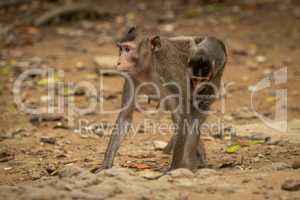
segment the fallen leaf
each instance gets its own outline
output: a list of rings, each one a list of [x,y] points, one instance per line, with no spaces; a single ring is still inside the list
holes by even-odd
[[[93,79],[97,79],[98,75],[97,77],[97,74],[93,73],[86,73],[82,76],[85,76],[83,77],[90,80]]]
[[[59,170],[56,170],[54,171],[49,175],[54,176],[58,175]]]
[[[268,96],[270,97],[266,97],[265,100],[267,103],[272,104],[276,102],[276,97],[274,96]]]
[[[226,148],[226,153],[230,154],[237,153],[237,152],[240,148],[240,145],[236,144],[235,145],[231,145]]]
[[[202,9],[199,7],[194,7],[196,8],[192,8],[188,10],[185,14],[185,17],[188,18],[193,18],[198,17],[202,15]]]
[[[249,144],[250,145],[263,144],[267,141],[265,140],[251,140],[248,142]]]
[[[54,84],[54,83],[59,81],[60,79],[57,77],[53,77],[49,78],[46,78],[39,80],[37,84],[41,86],[45,86],[49,84]]]

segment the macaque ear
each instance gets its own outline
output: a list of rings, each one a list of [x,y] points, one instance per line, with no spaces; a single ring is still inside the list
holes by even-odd
[[[160,36],[154,36],[150,38],[151,50],[154,51],[158,51],[161,47],[161,43]]]

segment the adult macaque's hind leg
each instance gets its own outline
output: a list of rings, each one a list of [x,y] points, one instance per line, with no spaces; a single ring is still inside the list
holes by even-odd
[[[197,155],[200,161],[200,163],[199,168],[203,168],[207,166],[207,160],[206,153],[204,145],[204,143],[200,140],[198,145],[197,148]],[[167,145],[163,150],[163,153],[168,154],[172,154],[175,144],[175,136],[172,136],[172,137]]]
[[[198,168],[203,168],[207,166],[207,160],[206,156],[205,147],[202,141],[200,139],[199,141],[196,148],[196,156],[199,164]],[[194,111],[190,114],[194,120],[198,123],[198,128],[197,126],[194,134],[199,134],[199,138],[200,136],[200,127],[202,124],[206,119],[206,115],[202,115],[196,111]],[[166,147],[163,149],[163,153],[168,154],[169,154],[173,153],[175,146],[176,139],[177,133],[174,133]],[[176,120],[176,115],[172,115],[173,122],[178,124],[179,122],[177,118]]]
[[[205,148],[203,143],[200,139],[198,146],[197,147],[197,156],[199,160],[199,168],[203,168],[207,167],[207,160]],[[168,154],[172,154],[175,144],[175,139],[176,135],[172,136],[169,142],[165,148],[163,149],[163,153]]]
[[[205,146],[203,142],[201,140],[201,138],[197,147],[197,156],[199,160],[199,167],[197,168],[203,168],[207,167],[208,163],[207,165],[207,159],[206,155]]]
[[[173,136],[171,138],[167,145],[163,150],[163,153],[167,154],[171,154],[173,151],[175,145],[176,135],[176,131]],[[176,114],[174,113],[172,113],[172,120],[174,124],[178,124],[179,122],[179,120]]]

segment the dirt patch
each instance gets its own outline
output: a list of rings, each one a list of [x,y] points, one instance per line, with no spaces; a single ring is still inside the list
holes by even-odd
[[[16,33],[8,45],[1,49],[0,60],[0,185],[0,195],[6,199],[183,199],[224,199],[224,195],[229,199],[299,199],[300,193],[298,189],[286,190],[284,184],[288,179],[297,188],[297,183],[300,179],[298,165],[300,153],[299,130],[300,106],[299,102],[300,50],[297,45],[300,41],[300,32],[299,19],[291,5],[286,8],[272,7],[273,11],[263,8],[247,12],[231,12],[231,8],[220,13],[189,18],[173,16],[171,21],[153,20],[138,14],[118,18],[114,21],[98,20],[43,28],[27,26]],[[139,112],[135,112],[134,123],[139,130],[137,135],[129,134],[115,159],[115,168],[96,175],[89,171],[101,164],[109,137],[109,131],[117,114],[109,115],[98,111],[75,117],[73,126],[68,125],[68,98],[72,97],[77,106],[85,107],[94,95],[79,91],[64,90],[60,95],[65,98],[65,112],[55,117],[38,117],[22,113],[13,101],[12,88],[18,75],[27,69],[33,68],[63,70],[64,75],[58,79],[65,84],[71,85],[85,80],[98,87],[99,79],[97,72],[99,65],[94,60],[100,56],[113,59],[118,53],[113,43],[114,38],[126,25],[128,18],[135,18],[147,27],[167,35],[212,35],[224,40],[228,49],[229,59],[224,76],[224,82],[228,84],[225,102],[226,113],[222,113],[222,102],[216,102],[213,107],[215,114],[209,117],[208,123],[219,125],[228,132],[235,129],[237,137],[218,137],[219,130],[205,132],[202,138],[207,149],[209,169],[201,169],[195,172],[179,169],[156,180],[148,179],[162,173],[168,168],[171,156],[164,154],[154,146],[152,141],[167,142],[173,131],[166,131],[160,135],[156,129],[147,129],[143,123],[146,118],[150,124],[171,123],[170,116],[166,114],[145,115]],[[287,109],[288,129],[285,134],[266,127],[254,113],[251,104],[251,88],[270,73],[279,70],[287,66],[287,82],[279,86],[273,85],[255,95],[254,108],[262,116],[272,119],[276,105],[276,89],[287,89],[288,101]],[[21,98],[25,103],[33,108],[41,107],[50,101],[45,85],[45,77],[31,77],[26,82]],[[113,76],[105,76],[103,88],[97,92],[103,94],[105,110],[119,108],[123,79]],[[79,128],[80,120],[84,128],[94,129],[92,134],[80,134]],[[239,145],[239,150],[230,154],[225,151],[231,145]],[[156,105],[144,104],[144,108],[152,108]]]

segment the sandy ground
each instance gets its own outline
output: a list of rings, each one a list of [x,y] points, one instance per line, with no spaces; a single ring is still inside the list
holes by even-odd
[[[208,125],[221,124],[226,133],[235,130],[237,137],[224,136],[218,138],[219,129],[206,131],[202,138],[207,149],[209,169],[200,169],[195,173],[182,169],[170,173],[156,180],[148,179],[163,172],[169,164],[171,157],[156,149],[153,141],[167,142],[173,131],[166,130],[160,135],[156,129],[150,129],[142,125],[147,118],[149,123],[156,124],[164,122],[170,124],[170,116],[165,113],[146,115],[139,112],[135,112],[134,123],[139,130],[137,134],[130,133],[115,159],[115,168],[96,175],[88,172],[101,164],[109,136],[110,125],[101,128],[97,134],[79,134],[80,121],[89,128],[94,124],[113,124],[117,114],[104,114],[99,111],[75,117],[75,125],[67,126],[65,120],[68,116],[69,96],[74,97],[77,106],[86,106],[89,101],[88,95],[65,95],[65,111],[62,118],[46,120],[40,123],[34,123],[31,115],[21,112],[14,102],[12,90],[17,75],[33,66],[63,70],[65,74],[61,79],[68,83],[77,83],[81,81],[87,81],[97,86],[100,81],[95,69],[99,68],[94,59],[106,57],[110,64],[118,52],[112,41],[99,45],[99,30],[112,26],[108,22],[94,21],[89,24],[76,24],[39,28],[29,27],[20,30],[22,45],[7,46],[1,50],[0,59],[1,63],[0,130],[0,195],[5,199],[181,199],[245,199],[268,199],[293,200],[300,199],[300,173],[299,169],[300,149],[300,106],[299,101],[300,51],[298,47],[300,40],[300,19],[291,14],[290,10],[266,12],[262,10],[248,15],[233,14],[187,19],[180,18],[167,24],[151,24],[167,35],[213,35],[223,40],[228,48],[229,59],[224,76],[224,82],[233,84],[228,87],[225,99],[225,109],[222,114],[221,102],[216,102],[213,107],[216,112],[208,118]],[[287,82],[280,85],[273,85],[255,95],[254,106],[256,111],[266,117],[274,117],[276,98],[275,90],[286,89],[288,97],[287,112],[288,129],[283,133],[269,128],[253,114],[250,97],[252,87],[271,73],[287,67]],[[34,77],[27,81],[21,96],[25,103],[33,107],[44,105],[48,100],[43,78]],[[119,108],[123,79],[113,76],[105,76],[104,87],[99,91],[104,97],[104,109],[114,109]],[[237,152],[230,154],[225,152],[231,144],[241,147]],[[148,110],[156,106],[143,104]]]

